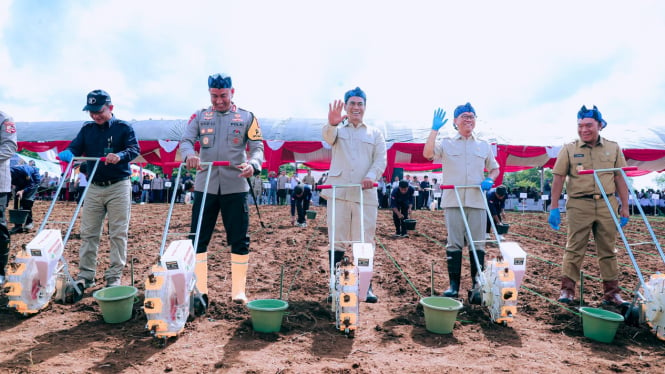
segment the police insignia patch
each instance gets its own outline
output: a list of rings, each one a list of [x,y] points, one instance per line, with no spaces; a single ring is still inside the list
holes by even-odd
[[[256,118],[254,117],[252,122],[248,131],[248,136],[249,140],[255,141],[258,140],[262,140],[262,135],[260,127],[258,122]]]
[[[197,115],[196,114],[195,112],[190,118],[188,122],[188,125],[195,119]]]
[[[14,122],[7,121],[3,124],[5,125],[5,130],[6,132],[11,134],[16,133],[16,130]]]

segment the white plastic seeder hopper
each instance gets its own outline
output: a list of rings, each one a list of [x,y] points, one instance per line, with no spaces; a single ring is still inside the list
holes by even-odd
[[[494,242],[498,245],[500,254],[494,259],[487,260],[483,271],[478,271],[474,281],[475,287],[469,291],[469,303],[481,305],[487,307],[492,321],[499,324],[508,325],[513,322],[517,314],[518,292],[526,270],[526,253],[517,242],[503,242],[491,217],[491,213],[486,199],[486,195],[479,185],[460,186],[444,185],[440,189],[453,189],[461,212],[465,227],[467,238],[472,238],[470,227],[467,219],[459,192],[460,189],[477,190],[483,197],[485,208],[491,224],[495,240],[468,240],[471,254],[470,261],[474,261],[477,269],[481,269],[475,248],[477,242]]]
[[[207,172],[200,210],[198,214],[198,222],[194,236],[194,244],[190,238],[171,241],[167,249],[166,245],[169,235],[188,235],[192,233],[170,233],[170,224],[176,198],[176,193],[172,196],[164,229],[157,262],[145,282],[144,310],[147,318],[146,328],[155,338],[166,339],[177,336],[183,329],[187,321],[197,316],[203,315],[208,306],[207,293],[207,253],[197,254],[195,249],[198,243],[201,224],[207,191],[211,174]],[[201,167],[210,167],[229,166],[229,161],[217,161],[213,162],[201,162]],[[183,167],[182,163],[166,163],[166,166],[178,167],[178,176],[175,182],[176,187],[180,182]],[[206,270],[196,271],[198,262],[204,262],[198,267]]]
[[[373,267],[374,247],[372,243],[365,243],[364,232],[363,192],[361,184],[349,184],[347,185],[321,185],[318,189],[332,189],[332,197],[330,206],[332,223],[328,224],[331,228],[330,237],[334,239],[330,240],[330,293],[332,301],[332,310],[335,314],[335,323],[336,329],[353,338],[358,327],[360,314],[359,301],[365,301],[373,273]],[[336,207],[335,200],[339,188],[346,189],[359,189],[360,230],[360,241],[341,242],[335,241],[335,227]],[[353,253],[353,262],[346,254],[339,262],[335,263],[335,246],[337,244],[351,244]]]
[[[79,157],[74,157],[68,164],[49,207],[35,237],[21,250],[17,253],[13,262],[8,265],[8,280],[4,287],[5,293],[8,297],[8,307],[26,316],[35,314],[47,307],[54,294],[56,301],[64,304],[77,302],[82,299],[84,291],[84,285],[74,280],[69,272],[67,260],[63,256],[64,249],[70,236],[87,192],[90,185],[86,186],[72,216],[70,221],[58,222],[49,220],[65,181],[70,174],[75,161],[96,161],[88,179],[92,180],[100,161],[104,162],[105,158]],[[47,225],[65,224],[70,224],[63,239],[61,229],[45,229]]]
[[[586,170],[579,171],[579,174],[593,174],[594,179],[612,216],[614,221],[636,273],[638,281],[631,304],[622,311],[626,324],[638,325],[645,322],[658,339],[665,340],[665,274],[658,271],[652,275],[647,282],[634,255],[632,247],[653,245],[656,250],[661,261],[665,265],[665,255],[634,191],[625,171],[637,170],[637,167]],[[626,183],[630,196],[635,203],[640,214],[641,221],[648,232],[652,241],[629,243],[615,211],[613,209],[598,175],[598,173],[620,173]]]

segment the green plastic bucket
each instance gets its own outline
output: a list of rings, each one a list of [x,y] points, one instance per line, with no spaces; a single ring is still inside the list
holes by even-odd
[[[307,210],[306,213],[306,217],[311,220],[316,218],[317,212],[312,210]]]
[[[279,332],[281,328],[282,321],[285,310],[289,307],[286,301],[275,299],[259,299],[248,302],[247,305],[250,311],[253,329],[258,332],[266,333]]]
[[[606,343],[612,343],[619,325],[624,321],[624,317],[622,315],[602,309],[587,307],[582,307],[579,309],[582,314],[583,330],[584,336],[596,341]]]
[[[439,334],[448,334],[452,333],[458,312],[464,306],[460,301],[447,297],[439,297],[434,296],[422,298],[419,303],[423,306],[424,310],[426,329],[431,332]]]
[[[100,306],[103,318],[106,323],[121,323],[130,319],[132,314],[135,297],[138,291],[136,287],[130,286],[115,286],[101,289],[93,293],[93,296],[97,301]]]

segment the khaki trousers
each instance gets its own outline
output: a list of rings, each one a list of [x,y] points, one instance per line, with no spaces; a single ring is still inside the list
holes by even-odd
[[[603,199],[597,200],[585,198],[570,198],[567,203],[566,207],[568,222],[567,242],[563,260],[563,274],[576,282],[580,282],[580,271],[588,245],[590,233],[593,233],[602,281],[618,280],[618,266],[615,246],[617,230],[606,203]],[[610,202],[614,211],[618,210],[618,202],[614,196],[609,196]]]

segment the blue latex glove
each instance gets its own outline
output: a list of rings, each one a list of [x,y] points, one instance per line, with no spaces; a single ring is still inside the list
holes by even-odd
[[[482,190],[486,191],[490,190],[494,183],[494,182],[491,178],[487,177],[482,183],[481,181],[481,186]]]
[[[628,223],[629,219],[629,217],[620,217],[620,225],[622,228]]]
[[[550,210],[550,215],[548,221],[548,222],[553,230],[559,230],[560,222],[560,212],[558,208],[554,208]]]
[[[66,149],[67,150],[61,151],[58,155],[58,156],[61,161],[69,163],[72,159],[73,159],[74,155],[70,150]]]
[[[443,127],[449,119],[445,119],[446,112],[444,111],[440,108],[439,108],[435,110],[434,115],[432,122],[432,130],[439,131],[439,129]]]

